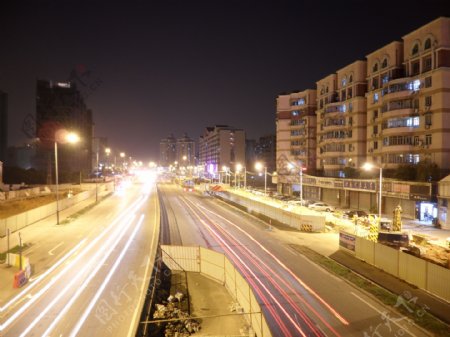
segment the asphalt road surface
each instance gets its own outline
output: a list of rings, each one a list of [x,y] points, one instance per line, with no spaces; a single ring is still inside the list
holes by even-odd
[[[164,227],[163,243],[178,245],[200,245],[226,254],[253,288],[274,336],[362,336],[366,337],[403,336],[425,336],[430,335],[396,312],[384,306],[371,296],[352,285],[332,275],[291,248],[288,244],[289,230],[284,233],[276,229],[269,231],[267,224],[216,199],[193,192],[187,192],[175,185],[159,185],[161,200],[162,223]],[[286,241],[282,240],[285,234]]]
[[[1,307],[0,336],[117,336],[132,337],[137,326],[154,261],[159,233],[159,206],[153,177],[147,177],[136,181],[125,187],[119,186],[114,195],[98,205],[75,221],[66,225],[67,231],[55,227],[42,228],[34,245],[32,255],[45,257],[46,266],[40,266],[29,284]],[[50,254],[52,263],[47,262]]]

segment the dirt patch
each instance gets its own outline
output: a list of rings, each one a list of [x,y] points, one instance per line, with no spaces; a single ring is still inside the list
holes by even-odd
[[[54,202],[56,199],[56,195],[53,193],[47,195],[41,196],[31,197],[26,199],[18,200],[4,201],[0,202],[0,219],[2,219],[19,214],[38,207]],[[83,191],[79,188],[72,188],[70,189],[73,193],[73,196]],[[59,193],[61,199],[67,197],[68,190],[64,190]]]

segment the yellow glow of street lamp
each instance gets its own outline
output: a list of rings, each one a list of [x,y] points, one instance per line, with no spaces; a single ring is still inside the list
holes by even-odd
[[[229,170],[228,169],[228,167],[224,165],[223,167],[222,165],[222,170],[225,171]]]
[[[263,168],[263,164],[260,162],[256,162],[255,164],[255,168],[257,171],[261,171]]]
[[[66,138],[67,142],[72,143],[77,143],[80,139],[80,137],[75,133],[71,132],[67,134]]]
[[[105,148],[105,152],[108,156],[111,152],[111,149],[109,148]]]
[[[187,156],[185,155],[181,158],[185,161],[187,160]]]
[[[295,167],[294,166],[292,163],[288,163],[287,166],[288,169],[291,170]]]
[[[123,152],[121,152],[120,155],[121,158],[124,158],[125,157],[125,153]]]
[[[371,163],[367,162],[363,164],[362,167],[364,170],[369,171],[373,169],[374,168],[376,168],[376,166]]]
[[[236,171],[239,172],[241,171],[243,167],[242,166],[239,162],[237,165],[236,163]]]

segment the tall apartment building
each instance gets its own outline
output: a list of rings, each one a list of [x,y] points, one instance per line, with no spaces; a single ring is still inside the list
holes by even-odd
[[[323,172],[324,176],[337,177],[346,177],[345,168],[355,168],[361,166],[365,160],[366,154],[366,61],[356,61],[332,74],[317,82],[318,107],[317,112],[317,168]]]
[[[0,162],[5,162],[7,155],[8,128],[8,97],[6,93],[0,91]]]
[[[369,87],[367,104],[368,108],[368,157],[389,169],[394,169],[403,164],[416,164],[427,159],[436,163],[443,172],[450,172],[450,166],[450,108],[450,18],[439,18],[402,37],[404,42],[393,42],[368,55],[368,79]]]
[[[213,127],[207,127],[202,135],[199,139],[199,165],[203,166],[207,173],[213,176],[217,175],[222,169],[222,166],[227,166],[233,171],[236,164],[245,165],[245,130],[235,128],[225,125],[217,125]]]
[[[176,141],[175,137],[171,134],[166,138],[161,140],[160,143],[160,160],[159,162],[160,166],[167,167],[174,164],[175,161],[177,161],[176,152]]]
[[[272,134],[270,135],[261,136],[258,141],[255,145],[255,161],[259,161],[265,164],[269,172],[273,172],[276,168],[276,135]]]
[[[63,129],[77,133],[80,138],[80,142],[76,144],[59,144],[58,158],[60,175],[63,181],[66,174],[82,172],[85,177],[92,171],[92,142],[93,128],[92,111],[88,109],[80,92],[74,83],[70,82],[56,82],[41,80],[37,80],[36,105],[36,128],[37,136],[41,142],[41,147],[38,155],[45,162],[50,163],[52,157],[53,145],[56,139],[58,130]],[[49,170],[54,165],[47,165]]]
[[[185,133],[182,137],[178,138],[176,142],[176,160],[183,166],[194,166],[195,164],[195,142]]]

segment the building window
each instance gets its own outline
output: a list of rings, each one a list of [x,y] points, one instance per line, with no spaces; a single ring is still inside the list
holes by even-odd
[[[381,68],[386,68],[387,66],[387,58],[386,58],[382,61]]]
[[[351,102],[349,102],[348,106],[348,110],[349,112],[353,112],[353,103]]]
[[[382,83],[383,85],[388,83],[389,81],[389,75],[386,73],[382,75]]]
[[[430,38],[426,40],[424,46],[424,50],[430,49],[431,47],[431,40]]]
[[[299,98],[301,99],[296,100],[291,103],[292,106],[298,106],[306,104],[305,103],[305,99],[303,98]]]
[[[352,98],[352,88],[348,88],[347,93],[347,95],[348,99]]]
[[[378,125],[374,126],[373,127],[373,134],[376,135],[378,134]]]
[[[329,91],[328,85],[325,90],[326,93],[330,92]]]
[[[426,83],[424,84],[426,88],[428,88],[432,86],[432,77],[430,76],[428,77],[426,77],[424,82]]]
[[[347,83],[347,80],[345,76],[344,76],[342,80],[341,81],[342,87],[345,87]]]
[[[374,141],[374,149],[378,149],[378,141]]]
[[[432,143],[432,136],[431,134],[427,134],[425,137],[425,145],[431,145]]]
[[[425,106],[430,107],[432,104],[432,97],[430,96],[426,96],[425,99]]]
[[[352,75],[349,76],[349,81],[347,82],[352,83]]]
[[[341,95],[341,99],[342,101],[346,100],[346,94],[345,90],[342,90]]]
[[[432,115],[431,113],[427,113],[426,115],[425,113],[425,126],[429,126],[428,127],[432,125]]]
[[[374,93],[373,98],[373,103],[377,103],[379,100],[379,94],[378,93]]]
[[[377,72],[378,70],[378,65],[376,62],[373,66],[373,70],[372,68],[373,72]]]
[[[372,81],[372,90],[377,89],[378,89],[379,85],[378,78],[373,78]]]
[[[298,116],[299,115],[299,111],[297,110],[295,110],[291,112],[291,115],[294,116]]]
[[[416,146],[420,145],[419,144],[419,136],[414,136],[414,141],[413,145]]]
[[[420,72],[420,62],[418,61],[416,61],[411,63],[411,75],[414,76],[419,74]]]
[[[373,113],[373,119],[376,120],[374,119],[378,118],[378,110],[374,110]]]
[[[319,106],[321,110],[323,107],[323,100],[321,99],[319,103]]]
[[[432,68],[432,61],[431,57],[428,57],[423,59],[423,71],[421,72],[426,72],[431,70]]]
[[[414,55],[418,54],[419,50],[419,45],[416,43],[413,48],[412,51],[412,55]]]
[[[353,120],[352,117],[349,117],[348,122],[349,125],[351,126],[353,124]]]

